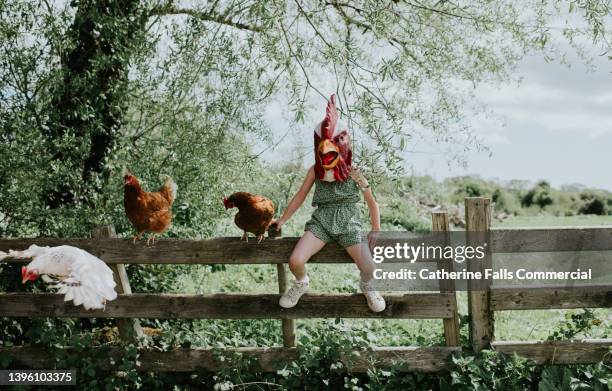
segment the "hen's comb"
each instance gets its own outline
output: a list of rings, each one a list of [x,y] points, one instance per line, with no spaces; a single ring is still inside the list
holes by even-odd
[[[338,118],[338,112],[336,107],[335,94],[332,94],[326,108],[326,115],[321,124],[321,139],[329,139],[333,134],[335,130]]]

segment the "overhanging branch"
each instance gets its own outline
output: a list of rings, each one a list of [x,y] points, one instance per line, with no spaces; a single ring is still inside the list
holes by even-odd
[[[260,33],[263,32],[263,28],[259,26],[247,24],[233,20],[229,16],[187,8],[179,8],[172,6],[166,6],[152,9],[149,14],[151,16],[182,15],[187,15],[201,20],[208,21],[229,26],[235,28],[242,30]]]

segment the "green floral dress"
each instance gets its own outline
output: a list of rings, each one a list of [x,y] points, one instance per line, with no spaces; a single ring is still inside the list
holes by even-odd
[[[316,207],[311,219],[305,224],[305,231],[309,231],[318,238],[327,243],[334,241],[346,248],[356,244],[360,244],[362,237],[362,223],[360,217],[359,209],[356,204],[360,201],[359,188],[355,182],[350,178],[344,181],[339,181],[329,182],[316,179],[312,205]]]

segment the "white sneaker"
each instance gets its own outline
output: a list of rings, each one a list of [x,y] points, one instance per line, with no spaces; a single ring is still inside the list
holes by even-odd
[[[279,303],[281,307],[286,308],[290,308],[294,307],[302,296],[308,289],[309,285],[309,281],[300,282],[294,280],[291,287],[280,297]]]
[[[386,304],[384,298],[374,288],[371,280],[368,282],[360,281],[360,288],[362,292],[365,296],[367,301],[368,306],[372,312],[380,312],[386,309]]]

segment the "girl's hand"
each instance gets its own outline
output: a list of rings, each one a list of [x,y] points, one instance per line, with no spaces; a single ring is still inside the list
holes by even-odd
[[[278,218],[280,219],[275,219],[270,223],[270,227],[274,227],[274,229],[279,230],[285,222],[281,219],[283,218]]]
[[[379,236],[379,230],[373,230],[369,232],[368,237],[368,246],[371,252],[374,247],[375,246]]]
[[[281,227],[284,222],[282,219],[276,219],[272,221],[268,227],[267,232],[268,230],[268,237],[273,238],[277,238],[281,236],[282,234]]]
[[[358,168],[352,167],[351,168],[349,175],[357,184],[360,188],[366,190],[369,186],[369,184],[367,180]]]

